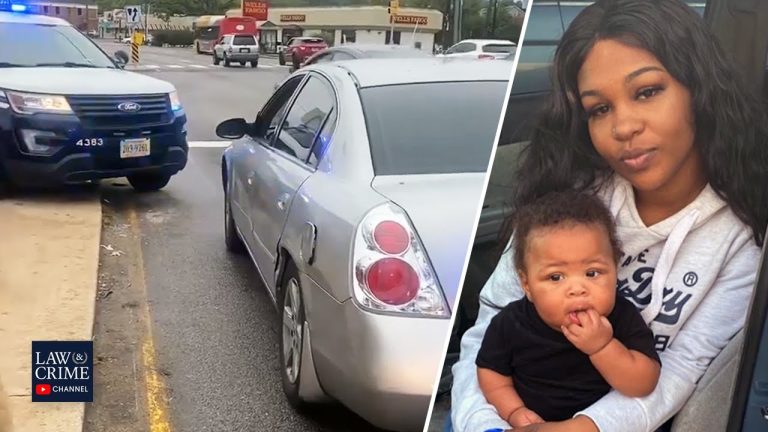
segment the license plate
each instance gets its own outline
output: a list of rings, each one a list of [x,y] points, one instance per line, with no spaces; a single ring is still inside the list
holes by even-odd
[[[150,154],[150,138],[139,138],[137,139],[129,139],[121,140],[120,147],[120,158],[129,158],[149,156]]]
[[[243,53],[249,53],[250,51],[250,49],[248,48],[240,48],[240,52]]]

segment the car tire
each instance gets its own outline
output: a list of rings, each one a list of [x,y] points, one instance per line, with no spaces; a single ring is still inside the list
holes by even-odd
[[[300,67],[300,62],[296,56],[292,56],[292,70],[295,71],[299,69]]]
[[[279,345],[280,371],[283,390],[290,405],[297,409],[303,408],[306,404],[299,395],[301,368],[301,361],[303,345],[303,329],[306,324],[301,285],[297,269],[290,261],[287,265],[281,292],[280,309],[281,336],[279,338]],[[286,358],[286,354],[290,354],[290,358]],[[288,348],[289,352],[285,353]]]
[[[241,67],[245,67],[245,66],[247,62],[245,61],[240,61],[239,63]]]
[[[213,53],[213,63],[214,65],[218,65],[220,64],[220,60],[217,55],[215,51]]]
[[[157,191],[165,187],[169,183],[171,176],[170,174],[155,173],[141,173],[127,176],[127,178],[133,189],[139,192],[152,192]]]
[[[279,53],[278,56],[279,65],[284,66],[286,63],[285,59],[282,53]]]
[[[196,53],[198,54],[202,54],[202,51],[201,51],[199,43],[196,43]]]
[[[226,67],[230,67],[231,65],[231,63],[229,59],[226,54],[225,52],[223,55],[224,66]]]
[[[250,64],[252,68],[257,68],[258,66],[258,61],[251,61]]]
[[[231,213],[231,201],[229,187],[225,188],[224,209],[224,218],[225,222],[224,227],[224,233],[226,249],[230,252],[237,254],[241,254],[245,252],[245,246],[237,231],[233,217]]]

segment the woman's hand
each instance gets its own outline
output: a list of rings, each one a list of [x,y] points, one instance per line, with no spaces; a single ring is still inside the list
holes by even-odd
[[[577,416],[577,417],[563,421],[557,422],[549,422],[529,425],[521,428],[509,429],[505,432],[600,432],[597,427],[590,418],[582,415]]]

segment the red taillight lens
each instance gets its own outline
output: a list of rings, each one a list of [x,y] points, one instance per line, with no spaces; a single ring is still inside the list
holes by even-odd
[[[404,227],[396,222],[387,220],[379,223],[374,230],[373,237],[376,244],[382,251],[388,254],[398,255],[406,251],[410,243],[410,236]]]
[[[414,299],[417,294],[419,287],[419,278],[416,272],[411,265],[397,258],[384,258],[377,261],[369,267],[366,276],[366,283],[371,293],[379,300],[384,303],[391,305],[402,305],[407,303]]]
[[[492,55],[484,54],[480,54],[479,56],[478,54],[478,59],[485,60],[492,60],[496,58]]]

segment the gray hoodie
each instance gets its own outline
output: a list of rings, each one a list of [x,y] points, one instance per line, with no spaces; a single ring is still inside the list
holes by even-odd
[[[630,398],[613,391],[579,414],[589,416],[602,432],[653,432],[682,407],[711,361],[743,326],[754,285],[760,250],[754,242],[751,229],[739,220],[727,205],[708,185],[694,201],[676,214],[650,227],[645,226],[637,213],[632,185],[616,175],[612,182],[598,193],[615,217],[624,253],[618,265],[618,292],[636,305],[653,332],[662,363],[661,376],[654,392],[645,398]],[[481,394],[477,382],[475,361],[486,327],[499,310],[484,303],[503,306],[522,297],[523,293],[513,265],[513,252],[509,247],[480,294],[481,304],[476,324],[462,338],[460,359],[453,368],[452,419],[454,430],[460,432],[481,432],[491,428],[510,428]]]

